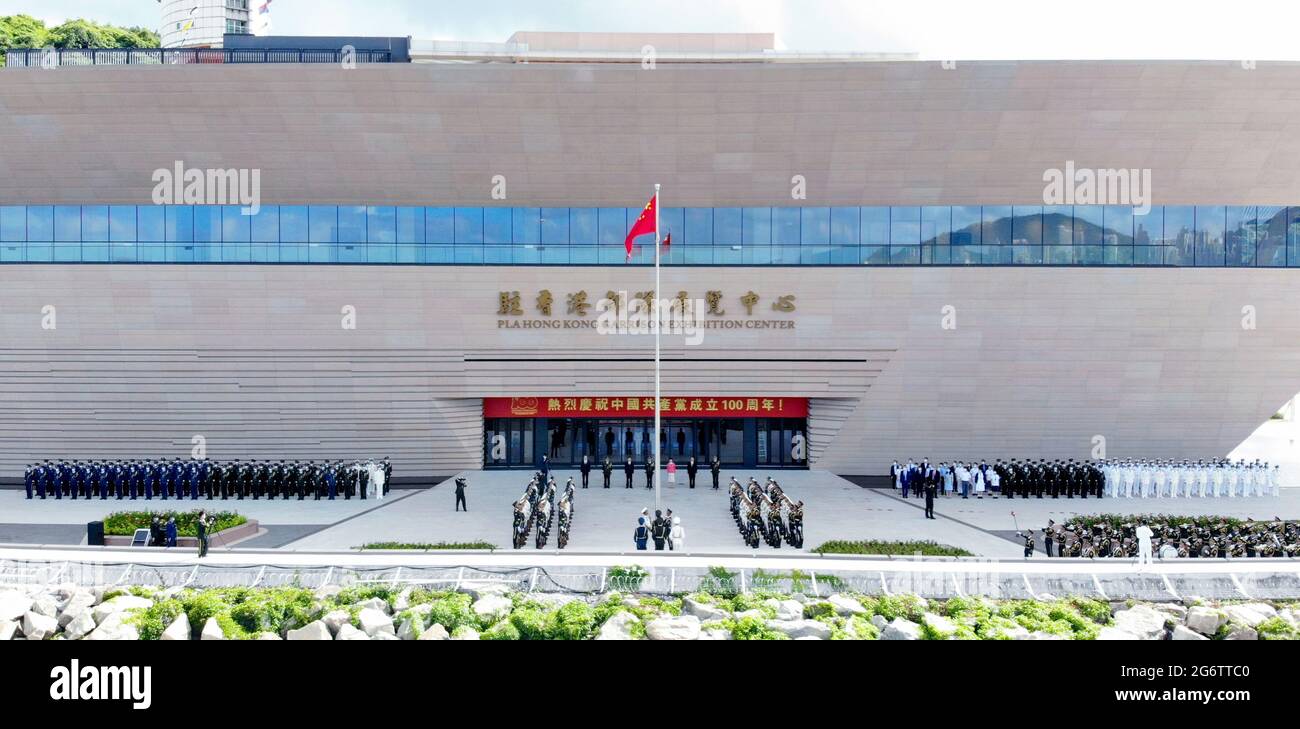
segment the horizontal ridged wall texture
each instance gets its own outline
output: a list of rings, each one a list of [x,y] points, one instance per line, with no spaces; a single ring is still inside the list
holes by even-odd
[[[633,64],[360,64],[350,71],[330,65],[240,64],[201,67],[8,69],[0,80],[0,204],[148,204],[155,171],[182,159],[188,167],[261,169],[263,200],[269,204],[640,206],[659,182],[669,206],[1032,204],[1042,200],[1044,170],[1074,161],[1082,168],[1151,169],[1156,204],[1300,204],[1300,64],[1261,61],[1248,71],[1238,62],[1104,61],[962,62],[950,70],[933,61],[832,64],[662,64],[650,71]],[[792,176],[807,180],[807,200],[791,199]],[[507,181],[507,201],[492,198],[497,174]]]
[[[530,297],[549,286],[559,299],[579,285],[592,292],[642,288],[650,272],[634,268],[563,269],[478,267],[218,266],[30,266],[0,268],[0,477],[14,478],[31,458],[186,455],[193,435],[204,435],[210,458],[392,456],[398,476],[428,478],[482,464],[482,398],[530,395],[651,395],[653,339],[648,336],[603,336],[592,330],[501,329],[501,321],[541,321]],[[879,375],[893,353],[855,345],[834,333],[834,289],[803,288],[797,277],[759,269],[683,269],[664,273],[664,281],[702,297],[707,287],[724,290],[730,320],[747,320],[737,299],[751,288],[770,300],[797,293],[799,310],[791,315],[757,309],[754,319],[794,322],[789,330],[706,330],[699,346],[686,346],[682,337],[665,336],[663,389],[666,395],[737,396],[857,396]],[[527,315],[498,317],[500,291],[521,291]],[[55,330],[41,328],[45,305],[55,306]],[[344,306],[355,312],[356,329],[343,328]],[[552,320],[579,321],[558,304]]]
[[[527,297],[539,289],[601,291],[632,288],[652,275],[643,268],[252,266],[29,266],[0,268],[0,474],[11,478],[32,458],[97,454],[184,455],[190,436],[205,429],[212,457],[267,455],[391,455],[403,475],[428,477],[475,465],[481,459],[481,397],[553,395],[646,396],[652,392],[652,337],[600,335],[593,330],[503,329],[501,321],[541,320]],[[664,272],[666,289],[724,291],[729,319],[747,319],[732,299],[751,289],[767,298],[795,294],[798,308],[790,315],[756,309],[755,318],[793,321],[795,329],[707,330],[699,347],[665,336],[664,394],[811,397],[810,454],[816,466],[844,473],[880,473],[893,458],[1089,457],[1094,436],[1104,436],[1110,456],[1203,457],[1225,455],[1300,389],[1300,318],[1292,270],[972,268],[681,268]],[[521,291],[527,315],[496,315],[500,291]],[[42,330],[42,306],[56,305],[57,330]],[[357,329],[341,328],[342,307],[355,306]],[[1243,329],[1243,307],[1253,307],[1256,329]],[[956,328],[943,328],[948,305]],[[557,310],[555,320],[577,320]]]

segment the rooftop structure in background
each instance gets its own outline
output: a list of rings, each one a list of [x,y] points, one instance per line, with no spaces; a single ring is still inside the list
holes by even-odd
[[[774,34],[636,33],[586,33],[516,32],[505,43],[425,40],[413,40],[409,37],[298,36],[254,36],[237,26],[214,41],[207,33],[198,36],[199,20],[165,21],[162,31],[164,49],[64,49],[49,57],[44,49],[13,49],[6,52],[8,67],[131,65],[172,65],[197,63],[331,63],[341,61],[349,50],[357,63],[567,63],[640,64],[648,60],[668,64],[843,63],[918,60],[915,53],[808,52],[777,50]],[[249,0],[217,0],[231,4],[247,4]],[[202,7],[192,6],[196,18]]]
[[[159,0],[161,4],[161,19],[160,34],[164,48],[221,48],[225,34],[250,34],[250,0]],[[251,0],[261,5],[266,0]]]
[[[776,63],[905,61],[918,59],[915,53],[813,52],[778,50],[774,33],[582,33],[519,31],[503,43],[421,40],[412,41],[411,60],[418,63],[474,62],[528,63],[642,63],[652,55],[655,63]]]
[[[42,68],[108,66],[171,66],[195,64],[338,64],[349,58],[357,64],[407,62],[406,56],[396,57],[392,51],[377,49],[373,50],[355,46],[352,52],[345,51],[342,46],[261,47],[256,44],[241,47],[213,48],[12,49],[6,52],[6,68]]]

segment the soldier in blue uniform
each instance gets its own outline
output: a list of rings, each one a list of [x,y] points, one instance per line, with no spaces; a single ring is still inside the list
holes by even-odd
[[[63,495],[62,476],[61,468],[59,463],[52,461],[47,461],[46,473],[47,487],[47,493],[52,494],[56,500],[61,499]]]
[[[28,464],[25,469],[24,476],[24,485],[25,487],[26,499],[31,500],[33,496],[34,487],[33,482],[33,473],[35,469],[32,464]]]

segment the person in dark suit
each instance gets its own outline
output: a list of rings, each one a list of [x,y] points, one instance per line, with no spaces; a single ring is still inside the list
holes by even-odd
[[[629,455],[626,460],[624,468],[626,479],[626,484],[625,488],[629,489],[633,488],[633,477],[635,469],[632,457]]]
[[[715,455],[710,466],[710,470],[712,478],[712,486],[713,490],[719,490],[720,466],[720,459]]]
[[[608,489],[610,488],[611,477],[613,468],[611,458],[607,455],[604,460],[602,465],[603,479],[603,488]]]
[[[646,489],[650,489],[653,488],[654,475],[656,466],[653,456],[647,456],[644,467],[644,470],[646,478]]]
[[[588,486],[589,476],[591,469],[590,457],[588,455],[584,455],[580,466],[580,470],[582,479],[582,488],[587,490]]]
[[[924,482],[925,516],[928,519],[937,519],[934,515],[934,500],[938,486],[938,480],[937,471],[930,469],[923,478]]]
[[[651,534],[655,547],[655,551],[663,551],[669,531],[669,526],[665,521],[660,510],[656,510],[654,519],[651,526]]]
[[[208,532],[212,525],[213,520],[207,515],[206,511],[201,511],[196,523],[199,550],[198,555],[199,559],[205,557],[208,551],[209,543]]]
[[[691,456],[687,464],[687,469],[689,488],[694,490],[696,478],[698,471],[698,464],[695,457]]]
[[[465,490],[468,485],[465,478],[461,477],[455,479],[455,500],[456,504],[455,509],[458,513],[464,506],[464,511],[468,511],[465,494]]]

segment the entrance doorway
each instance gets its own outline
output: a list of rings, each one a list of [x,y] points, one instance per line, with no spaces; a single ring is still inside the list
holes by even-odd
[[[542,455],[547,455],[553,467],[577,467],[586,454],[594,466],[608,457],[618,467],[630,457],[639,468],[653,455],[653,420],[642,418],[573,418],[489,419],[484,422],[488,448],[484,461],[487,468],[535,468]],[[726,467],[807,468],[806,460],[796,459],[791,449],[795,437],[806,433],[806,418],[702,418],[696,419],[666,418],[661,421],[660,445],[663,463],[671,458],[682,468],[693,455],[703,469],[716,456]],[[505,449],[491,450],[494,435],[504,435]]]

